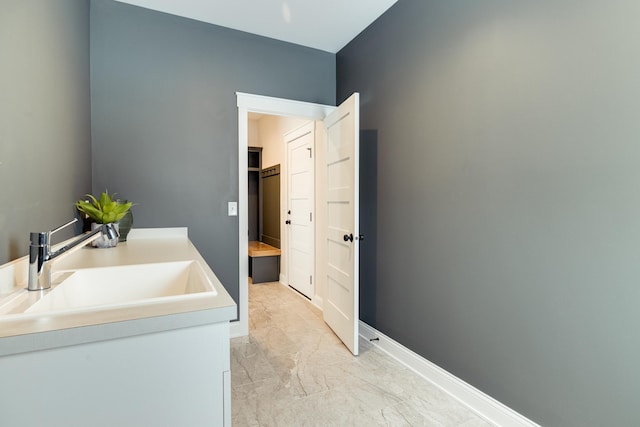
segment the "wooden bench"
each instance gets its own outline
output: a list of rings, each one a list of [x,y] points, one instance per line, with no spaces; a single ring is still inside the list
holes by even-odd
[[[281,250],[265,243],[257,241],[249,241],[248,247],[249,265],[249,275],[252,279],[253,283],[273,282],[279,280],[280,258]]]

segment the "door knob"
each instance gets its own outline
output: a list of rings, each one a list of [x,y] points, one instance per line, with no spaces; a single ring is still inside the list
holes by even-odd
[[[345,242],[349,241],[353,242],[353,234],[350,233],[350,234],[347,235],[346,233],[343,237],[343,238]]]
[[[287,224],[291,224],[291,220],[287,220],[286,219],[285,224],[289,225]]]
[[[356,239],[360,239],[358,240],[362,241],[364,240],[364,234],[359,234],[358,238]]]

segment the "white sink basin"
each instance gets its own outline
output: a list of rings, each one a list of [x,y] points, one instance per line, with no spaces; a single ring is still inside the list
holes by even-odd
[[[204,292],[216,292],[212,283],[199,265],[192,261],[185,261],[86,269],[69,272],[67,277],[38,301],[25,310],[24,313],[43,313],[62,310],[69,310],[94,306],[121,305],[131,303],[138,303],[144,300],[163,299]]]

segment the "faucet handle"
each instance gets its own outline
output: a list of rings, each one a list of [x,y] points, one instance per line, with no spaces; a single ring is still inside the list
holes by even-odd
[[[79,219],[75,218],[70,221],[48,232],[49,236],[50,235],[59,231],[77,222],[78,220]]]

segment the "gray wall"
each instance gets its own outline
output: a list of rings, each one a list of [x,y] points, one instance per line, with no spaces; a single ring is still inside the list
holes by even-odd
[[[638,426],[637,400],[640,393],[640,306],[640,42],[640,3],[633,1],[531,1],[402,0],[337,55],[338,102],[354,91],[362,92],[362,128],[377,131],[378,152],[376,328],[540,424],[554,426]]]
[[[89,67],[89,3],[85,0],[1,0],[0,5],[0,151],[0,265],[28,253],[29,231],[45,231],[61,224],[75,216],[74,201],[91,190]],[[70,237],[73,229],[59,234],[58,239]]]
[[[238,149],[236,91],[329,104],[335,104],[335,55],[111,1],[93,0],[91,4],[91,73],[93,192],[107,188],[139,204],[133,208],[135,227],[160,227],[187,226],[192,240],[234,299],[238,301],[238,217],[227,217],[227,202],[238,200]]]
[[[377,147],[377,131],[361,129],[359,141],[360,145],[359,168],[359,214],[359,232],[365,239],[360,241],[359,250],[360,263],[359,274],[360,290],[359,303],[359,319],[376,328],[377,286],[377,276],[375,266],[377,262],[377,198],[378,194],[377,181],[378,176],[377,165],[378,154]]]

